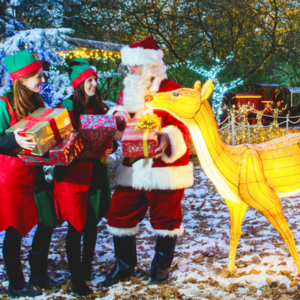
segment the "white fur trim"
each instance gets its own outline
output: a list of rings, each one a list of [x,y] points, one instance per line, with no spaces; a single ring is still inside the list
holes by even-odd
[[[171,125],[161,129],[162,132],[167,133],[170,139],[171,151],[172,151],[171,156],[168,156],[164,153],[161,158],[165,163],[172,163],[183,156],[186,152],[187,150],[187,146],[184,140],[182,132],[175,126]]]
[[[153,114],[153,109],[151,108],[146,107],[142,109],[137,111],[134,115],[133,117],[136,118],[140,118],[141,116],[146,114],[149,113],[150,115]]]
[[[152,168],[153,159],[141,159],[136,162],[130,167],[122,165],[119,167],[118,172],[116,178],[116,185],[123,186],[132,187],[141,190],[153,190],[157,189],[162,190],[173,190],[186,188],[192,186],[194,182],[193,171],[193,165],[191,162],[187,165],[183,166],[172,166],[156,168]]]
[[[128,113],[128,112],[122,105],[118,105],[116,106],[115,106],[109,109],[107,113],[107,115],[114,115],[114,113],[116,113],[118,111],[124,111]]]
[[[184,228],[183,226],[179,226],[181,227],[173,230],[168,230],[154,229],[154,231],[155,231],[157,235],[164,237],[170,237],[181,236],[184,232]]]
[[[158,76],[156,76],[151,85],[149,89],[150,91],[155,93],[159,91],[160,86],[161,82],[165,79],[167,79],[167,75],[168,74],[164,73]]]
[[[120,236],[118,237],[127,236],[131,236],[135,235],[139,227],[138,224],[136,227],[128,228],[120,228],[112,227],[108,225],[107,224],[107,228],[110,233],[114,236]]]
[[[95,66],[91,66],[92,69],[96,72],[97,72],[97,68]],[[97,76],[98,76],[98,75],[97,74]]]
[[[123,165],[124,164],[120,164],[117,169],[116,172],[115,182],[116,186],[120,186],[131,187],[132,185],[132,171],[133,173],[132,167],[128,167]]]
[[[149,64],[156,65],[164,65],[163,56],[163,51],[161,50],[145,49],[141,47],[135,48],[131,48],[128,46],[124,46],[121,50],[122,63],[126,65],[132,66],[139,65]]]

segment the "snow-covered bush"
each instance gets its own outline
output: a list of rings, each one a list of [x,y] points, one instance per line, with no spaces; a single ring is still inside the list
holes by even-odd
[[[47,107],[56,107],[58,103],[59,103],[64,99],[70,97],[73,93],[73,88],[71,85],[69,78],[68,73],[60,74],[59,71],[54,71],[50,72],[44,71],[44,75],[48,78],[48,83],[44,84],[42,90],[41,95]]]
[[[26,48],[35,53],[40,61],[46,61],[52,66],[58,67],[66,63],[64,58],[58,54],[61,52],[66,52],[75,47],[66,42],[70,38],[66,35],[75,32],[71,29],[65,28],[60,28],[58,29],[34,29],[18,31],[13,32],[13,35],[7,38],[5,42],[0,44],[0,95],[10,89],[12,85],[9,75],[3,62],[5,57],[13,54]],[[47,83],[43,85],[41,95],[48,107],[55,107],[59,102],[73,94],[73,90],[67,73],[62,74],[58,71],[43,71],[48,80]],[[109,72],[98,72],[98,78],[99,86],[103,87],[104,78],[121,77],[120,73]],[[11,25],[11,31],[15,28],[13,23]],[[117,90],[116,95],[119,94]]]
[[[5,42],[0,44],[0,73],[1,75],[0,79],[1,83],[0,90],[0,95],[11,88],[12,83],[3,61],[6,56],[11,55],[26,48],[33,52],[35,52],[39,60],[43,60],[54,66],[58,66],[66,62],[58,53],[61,52],[66,52],[74,47],[65,41],[66,35],[75,32],[71,29],[63,28],[58,29],[35,29],[19,31],[12,36],[8,38]],[[67,74],[59,74],[59,72],[45,72],[45,76],[48,78],[48,82],[43,87],[41,95],[47,106],[54,107],[63,99],[71,95],[73,89],[71,85]]]

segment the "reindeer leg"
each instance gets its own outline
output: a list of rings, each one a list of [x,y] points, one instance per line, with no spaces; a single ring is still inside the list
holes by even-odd
[[[244,203],[236,203],[225,199],[225,201],[227,205],[229,210],[231,223],[230,236],[229,262],[228,266],[228,270],[232,272],[236,272],[235,261],[236,253],[238,242],[242,233],[241,228],[241,226],[243,219],[248,207],[248,205]]]
[[[300,264],[299,255],[295,243],[293,234],[289,227],[289,226],[282,211],[281,202],[277,195],[270,187],[264,175],[261,160],[257,152],[253,149],[244,150],[241,168],[239,190],[240,196],[245,203],[263,213],[270,222],[281,235],[289,250],[297,266],[299,273],[300,271]]]

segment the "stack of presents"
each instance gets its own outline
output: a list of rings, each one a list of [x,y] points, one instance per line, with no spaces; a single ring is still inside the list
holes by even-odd
[[[54,108],[40,108],[21,120],[13,126],[6,130],[6,135],[14,131],[19,128],[23,130],[19,134],[31,138],[37,145],[32,151],[21,148],[16,148],[15,152],[22,161],[24,165],[38,165],[67,166],[75,159],[81,159],[100,158],[104,156],[107,149],[111,148],[113,139],[117,129],[115,117],[111,115],[80,115],[79,128],[78,132],[74,131],[68,111],[66,109]],[[138,119],[129,119],[122,140],[123,157],[154,157],[157,146],[157,138],[153,133],[160,129],[160,119],[155,115],[151,115],[147,114]]]

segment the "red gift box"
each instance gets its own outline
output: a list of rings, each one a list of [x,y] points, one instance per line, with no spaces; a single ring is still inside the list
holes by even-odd
[[[77,159],[84,159],[97,158],[101,158],[105,157],[105,154],[106,150],[113,147],[113,142],[112,142],[109,144],[103,146],[99,146],[99,144],[96,148],[94,143],[90,143],[86,142],[84,144],[84,150],[78,155]]]
[[[136,127],[139,122],[139,118],[133,118],[129,119],[125,130],[122,139],[122,149],[124,157],[152,157],[156,156],[155,150],[157,149],[158,145],[157,137],[153,134],[160,129],[160,125],[150,129],[137,129]]]
[[[45,154],[41,157],[36,156],[19,154],[18,156],[22,161],[24,166],[36,165],[37,166],[44,166],[48,165],[57,166],[66,166],[70,164],[78,155],[83,149],[83,145],[81,137],[78,132],[73,132],[65,137],[59,144],[50,150]]]
[[[78,159],[100,158],[105,155],[105,151],[113,146],[113,137],[117,130],[116,122],[114,116],[106,115],[80,115],[79,126],[79,131],[81,135],[84,146],[84,150],[79,154]]]

